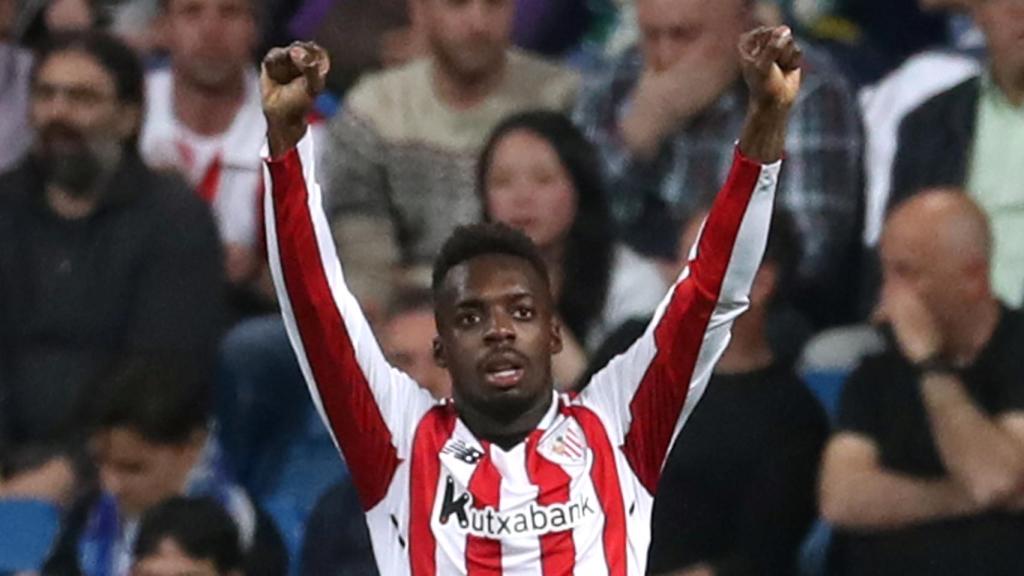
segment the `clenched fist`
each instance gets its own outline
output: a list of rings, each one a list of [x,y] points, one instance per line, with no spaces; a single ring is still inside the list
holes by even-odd
[[[312,108],[315,98],[323,89],[330,64],[327,52],[313,42],[296,42],[285,48],[275,48],[269,51],[263,61],[261,76],[262,105],[268,126],[268,138],[271,154],[276,157],[294,146],[306,130],[306,118]]]
[[[776,108],[789,109],[795,101],[800,88],[802,52],[796,43],[790,29],[785,26],[772,28],[762,27],[742,35],[739,45],[740,59],[743,76],[750,91],[752,104]]]

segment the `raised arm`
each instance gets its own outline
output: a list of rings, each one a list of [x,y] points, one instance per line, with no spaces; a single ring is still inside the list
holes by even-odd
[[[432,404],[429,395],[403,374],[392,368],[385,360],[363,314],[346,284],[323,210],[319,185],[315,178],[314,152],[305,121],[315,95],[321,90],[329,64],[326,53],[315,45],[305,43],[271,51],[264,60],[261,82],[270,158],[266,162],[265,212],[270,266],[291,343],[318,410],[345,456],[364,507],[368,510],[383,498],[400,460],[408,456],[410,439],[416,423]]]
[[[750,287],[763,255],[782,155],[788,115],[800,87],[799,50],[788,27],[762,28],[744,35],[740,43],[744,77],[750,89],[749,113],[729,177],[717,197],[707,219],[690,262],[657,311],[645,334],[625,353],[599,372],[580,396],[580,401],[601,414],[640,480],[653,495],[671,444],[702,393],[714,366],[728,343],[731,324],[747,307]]]

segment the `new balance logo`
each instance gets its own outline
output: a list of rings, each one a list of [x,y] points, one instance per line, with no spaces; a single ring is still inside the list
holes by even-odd
[[[464,491],[456,497],[456,490],[454,482],[450,476],[447,480],[439,520],[442,525],[447,525],[452,516],[456,517],[459,527],[468,534],[493,539],[516,536],[535,536],[572,529],[581,524],[585,519],[597,515],[589,497],[583,497],[571,502],[542,506],[532,502],[527,506],[519,509],[501,512],[491,507],[479,509],[472,507],[472,496]]]
[[[442,450],[442,454],[448,454],[465,463],[471,465],[477,464],[483,458],[483,453],[475,448],[466,444],[466,443],[458,438],[449,442]]]

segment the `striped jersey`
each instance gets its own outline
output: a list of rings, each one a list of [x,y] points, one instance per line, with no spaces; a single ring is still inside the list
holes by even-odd
[[[688,265],[658,308],[642,338],[598,373],[578,395],[555,393],[548,413],[526,440],[507,450],[472,435],[450,401],[435,401],[411,379],[388,364],[344,278],[321,202],[311,138],[307,135],[294,150],[266,162],[265,210],[270,264],[289,336],[315,403],[350,468],[367,519],[378,567],[386,575],[644,575],[653,500],[664,462],[672,444],[701,395],[716,362],[728,344],[731,323],[748,306],[748,294],[764,250],[780,163],[763,166],[736,153],[733,168],[707,219]]]

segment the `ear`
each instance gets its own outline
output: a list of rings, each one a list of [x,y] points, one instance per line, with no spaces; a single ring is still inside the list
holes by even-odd
[[[140,105],[131,104],[125,106],[118,116],[117,121],[117,127],[118,135],[123,139],[127,139],[132,136],[141,132],[142,112]]]
[[[445,347],[439,336],[435,336],[432,343],[432,353],[435,363],[440,367],[446,369],[448,368],[448,361]]]
[[[563,347],[562,328],[561,320],[557,317],[552,317],[550,324],[550,351],[552,355],[556,354],[562,351]]]

